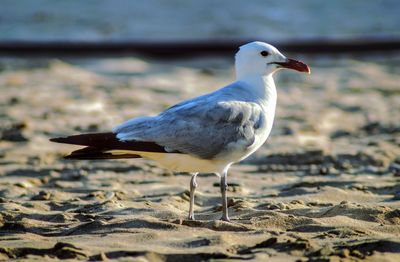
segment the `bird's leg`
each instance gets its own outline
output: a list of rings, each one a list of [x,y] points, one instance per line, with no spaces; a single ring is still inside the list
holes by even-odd
[[[221,174],[220,187],[222,198],[222,209],[223,213],[221,219],[221,220],[226,221],[230,221],[230,219],[228,215],[228,211],[227,196],[226,192],[227,190],[228,185],[227,182],[227,171],[224,171],[222,175]]]
[[[194,215],[194,205],[195,189],[197,188],[196,177],[198,173],[193,173],[192,176],[190,183],[190,201],[189,214],[188,219],[191,220],[195,220]]]

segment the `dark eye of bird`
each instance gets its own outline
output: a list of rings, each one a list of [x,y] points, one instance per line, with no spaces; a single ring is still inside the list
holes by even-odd
[[[269,54],[270,53],[266,51],[263,51],[259,53],[264,57],[268,56]]]

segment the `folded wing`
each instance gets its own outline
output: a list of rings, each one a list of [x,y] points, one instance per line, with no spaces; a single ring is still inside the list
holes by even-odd
[[[206,159],[210,159],[227,150],[233,149],[237,150],[244,149],[252,145],[255,140],[256,134],[266,122],[261,108],[257,103],[245,100],[245,94],[238,99],[239,87],[228,87],[217,92],[184,102],[168,109],[159,115],[154,117],[148,117],[132,119],[115,128],[114,131],[119,139],[123,141],[152,141],[159,145],[161,145],[169,152],[177,151],[201,158]]]

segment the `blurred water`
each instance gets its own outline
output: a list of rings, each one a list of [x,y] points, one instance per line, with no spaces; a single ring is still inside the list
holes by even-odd
[[[293,38],[307,38],[319,36],[340,37],[373,35],[400,36],[400,0],[337,0],[333,1],[311,0],[291,0],[268,1],[263,0],[243,1],[226,0],[222,1],[207,0],[197,1],[173,0],[168,1],[158,0],[139,1],[121,0],[84,0],[55,1],[51,0],[2,0],[0,4],[0,40],[17,39],[42,40],[110,40],[133,39],[183,39],[226,38],[245,37],[275,40]]]

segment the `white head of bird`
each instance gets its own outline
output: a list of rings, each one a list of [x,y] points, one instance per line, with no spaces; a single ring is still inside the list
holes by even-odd
[[[286,57],[277,49],[273,46],[269,44],[263,42],[255,41],[241,46],[235,57],[235,63],[236,75],[237,79],[241,79],[251,77],[264,76],[271,75],[278,70],[284,68],[296,70],[296,71],[310,73],[310,68],[305,64],[299,61],[292,59]]]

